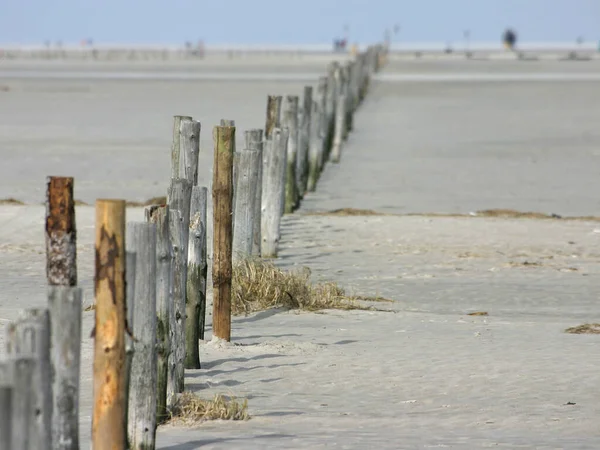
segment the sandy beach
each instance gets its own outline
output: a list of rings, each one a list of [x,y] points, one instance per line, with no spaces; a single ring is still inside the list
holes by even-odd
[[[355,128],[344,148],[340,165],[328,164],[315,192],[307,196],[300,210],[284,218],[279,266],[290,270],[309,266],[314,281],[337,281],[349,292],[392,299],[374,306],[382,311],[326,311],[321,314],[275,310],[234,318],[231,344],[200,343],[202,369],[186,371],[186,387],[207,398],[219,392],[249,400],[249,422],[208,422],[196,427],[159,426],[157,440],[160,449],[350,449],[483,448],[594,449],[600,447],[597,419],[600,413],[598,335],[565,334],[565,328],[598,321],[596,282],[600,267],[600,220],[482,217],[475,212],[495,208],[571,216],[599,216],[597,160],[600,156],[600,81],[577,79],[599,71],[598,61],[392,61],[372,82],[371,93],[355,117]],[[76,65],[51,67],[33,62],[0,64],[0,118],[0,198],[16,198],[26,205],[0,205],[0,353],[4,354],[5,326],[21,309],[45,305],[44,202],[46,175],[74,175],[76,198],[92,205],[95,199],[111,197],[141,201],[167,192],[173,114],[190,114],[202,122],[200,184],[210,185],[212,160],[211,127],[224,117],[236,120],[239,146],[247,129],[264,126],[266,94],[299,94],[324,71],[327,61],[320,59],[301,63],[241,64],[206,67],[181,65],[149,67]],[[94,206],[81,206],[77,208],[79,282],[87,304],[92,302]],[[81,392],[81,448],[89,448],[91,415],[92,311],[84,313]],[[165,73],[154,79],[99,79],[95,74],[104,73]],[[316,214],[341,208],[359,208],[375,212],[367,217]],[[526,78],[532,74],[563,74],[559,79],[541,81]],[[128,221],[143,220],[142,208],[128,208]],[[214,79],[204,74],[230,73],[229,80]],[[18,77],[22,71],[36,71],[35,78]],[[176,79],[181,74],[192,73],[196,79]],[[471,74],[473,81],[459,80],[461,74]],[[481,80],[486,72],[500,79]],[[77,76],[53,76],[57,71]]]

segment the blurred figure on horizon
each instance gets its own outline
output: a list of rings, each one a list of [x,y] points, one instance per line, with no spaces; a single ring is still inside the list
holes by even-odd
[[[506,49],[511,51],[515,49],[517,38],[516,32],[510,28],[506,29],[503,35],[503,42]]]

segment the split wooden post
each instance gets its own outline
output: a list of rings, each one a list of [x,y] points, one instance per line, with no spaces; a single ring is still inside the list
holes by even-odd
[[[180,137],[181,123],[187,121],[192,121],[192,117],[189,116],[179,115],[174,116],[173,135],[173,140],[171,152],[171,178],[179,178],[180,176],[181,153],[180,142]]]
[[[296,170],[298,147],[298,108],[299,96],[286,96],[282,111],[282,127],[288,129],[289,134],[287,146],[285,194],[284,201],[284,213],[290,214],[296,209],[299,200],[296,174]]]
[[[92,423],[92,441],[94,450],[109,450],[126,448],[127,442],[123,420],[126,400],[125,395],[125,351],[124,338],[126,321],[125,286],[125,200],[97,200],[96,204],[95,277],[95,297],[96,301],[94,359],[94,405]]]
[[[18,356],[0,363],[0,380],[6,380],[2,383],[12,385],[12,419],[10,440],[11,444],[7,448],[13,450],[28,450],[36,448],[34,439],[35,435],[33,430],[36,420],[35,409],[33,405],[33,398],[34,394],[32,387],[33,373],[37,362],[32,357]]]
[[[281,128],[281,112],[282,96],[277,96],[269,95],[267,99],[267,105],[266,118],[265,131],[264,135],[265,139],[270,139],[275,128]]]
[[[263,190],[261,220],[261,232],[262,238],[261,253],[263,258],[273,258],[277,257],[280,232],[280,226],[283,198],[282,191],[284,193],[286,169],[288,129],[273,129],[272,138],[266,141],[264,173],[263,174]]]
[[[194,186],[192,189],[188,247],[186,313],[186,323],[185,334],[186,344],[185,369],[201,369],[199,354],[199,342],[202,307],[206,305],[206,287],[207,265],[206,257],[207,221],[207,187]]]
[[[213,131],[214,148],[213,185],[213,212],[214,216],[213,247],[213,336],[229,341],[231,336],[231,291],[232,269],[232,243],[233,161],[233,154],[235,143],[235,127],[215,127]]]
[[[81,288],[69,286],[49,286],[48,291],[48,305],[50,313],[50,328],[51,364],[53,376],[52,388],[53,404],[52,433],[53,450],[76,450],[80,449],[79,438],[79,402],[82,320],[82,292]]]
[[[253,223],[253,229],[252,250],[251,254],[254,256],[260,256],[261,252],[261,208],[262,190],[263,162],[264,158],[263,153],[263,129],[253,129],[245,132],[245,146],[247,150],[259,152],[258,158],[259,160],[257,171],[258,169],[258,173],[256,179],[256,194],[252,208],[254,212]]]
[[[77,282],[76,243],[76,229],[73,190],[74,178],[66,177],[47,177],[47,186],[46,214],[45,229],[46,251],[46,274],[49,285],[66,286],[75,286]]]
[[[321,123],[321,110],[317,101],[313,101],[312,107],[309,145],[308,164],[307,191],[311,192],[315,191],[319,176],[320,168],[319,162],[322,149],[322,139],[320,135]]]
[[[6,354],[16,357],[20,356],[33,358],[35,362],[33,369],[31,383],[29,387],[32,392],[32,419],[30,423],[30,434],[29,439],[31,448],[40,449],[50,449],[52,441],[52,402],[50,352],[50,317],[47,309],[28,309],[23,311],[17,320],[7,326]]]
[[[200,122],[193,120],[180,121],[180,130],[179,143],[181,155],[180,160],[179,177],[187,179],[193,186],[197,184],[198,178],[199,143],[200,138],[201,126]]]
[[[311,117],[313,101],[313,90],[312,86],[305,86],[304,88],[302,105],[300,129],[300,137],[298,145],[297,164],[297,180],[300,198],[302,198],[307,190],[308,176],[310,139],[311,135],[311,127],[312,117]]]
[[[0,416],[3,420],[0,420],[0,449],[5,450],[12,449],[12,442],[13,402],[13,394],[14,392],[12,376],[12,368],[8,369],[9,361],[0,361]]]
[[[169,217],[170,213],[168,205],[153,205],[145,209],[146,220],[156,225],[157,238],[156,243],[156,282],[157,348],[157,423],[162,423],[168,418],[167,401],[168,360],[171,352],[170,333],[170,311],[172,307],[173,251],[169,235]]]
[[[136,273],[135,277],[133,335],[135,339],[133,358],[131,364],[131,389],[129,393],[128,426],[129,448],[136,450],[154,449],[155,445],[156,421],[156,391],[157,369],[156,340],[156,226],[152,223],[140,223],[134,222],[127,225],[127,246],[131,252],[136,254]]]
[[[169,408],[173,406],[176,394],[183,392],[184,388],[185,333],[186,311],[187,258],[190,215],[190,207],[192,186],[187,179],[173,179],[169,190],[168,201],[170,211],[174,212],[173,221],[170,225],[170,239],[172,244],[174,256],[173,275],[173,299],[170,324],[171,338],[171,352],[169,366],[169,380],[167,390],[167,404]]]
[[[131,331],[133,329],[135,310],[136,261],[137,257],[135,252],[126,250],[126,263],[125,267],[126,289],[126,323]],[[131,372],[132,361],[135,349],[133,340],[129,334],[125,332],[125,397],[127,400],[124,406],[124,414],[123,425],[127,436],[128,434],[129,400],[130,396]],[[126,247],[130,245],[126,242]]]
[[[258,181],[260,173],[262,151],[246,150],[237,153],[236,163],[237,171],[235,190],[236,194],[234,200],[233,263],[245,260],[252,255],[254,235],[257,191],[259,188]]]

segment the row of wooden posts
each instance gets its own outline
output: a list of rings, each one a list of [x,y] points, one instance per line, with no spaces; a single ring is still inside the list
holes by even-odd
[[[200,123],[187,116],[175,116],[171,161],[172,169],[166,204],[146,207],[145,222],[126,222],[125,200],[96,200],[95,271],[94,283],[95,303],[92,440],[94,449],[154,449],[156,426],[167,418],[184,389],[184,369],[200,369],[199,340],[204,339],[207,277],[207,188],[198,186],[198,167]],[[296,96],[268,96],[265,128],[245,131],[245,148],[236,152],[234,121],[225,120],[214,129],[213,208],[213,337],[229,340],[231,335],[231,284],[233,263],[248,257],[277,257],[281,215],[296,210],[305,192],[313,191],[326,161],[339,162],[342,144],[352,127],[354,113],[366,94],[370,75],[378,70],[384,55],[382,46],[374,46],[344,65],[333,63],[327,76],[319,79],[315,96],[311,86],[305,87],[302,102]],[[0,450],[79,449],[79,374],[81,354],[82,289],[77,284],[75,203],[73,177],[48,177],[45,228],[48,293],[48,308],[26,309],[17,320],[7,326],[6,358],[0,361]]]

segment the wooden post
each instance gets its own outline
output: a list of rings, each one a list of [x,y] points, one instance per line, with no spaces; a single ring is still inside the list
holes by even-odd
[[[33,403],[34,393],[32,387],[33,374],[35,370],[36,362],[34,358],[30,357],[18,356],[0,364],[0,379],[6,380],[6,384],[12,384],[13,389],[12,402],[12,431],[10,450],[28,450],[36,449],[35,444],[35,424],[37,417]]]
[[[220,121],[220,126],[225,127],[235,127],[235,122],[234,120],[222,119]]]
[[[50,321],[48,309],[28,309],[23,311],[18,319],[7,326],[7,341],[6,345],[7,353],[14,357],[22,356],[34,358],[35,364],[33,368],[31,383],[29,387],[32,392],[32,409],[33,419],[30,424],[30,447],[37,449],[50,449],[52,441],[52,400],[50,354]]]
[[[261,238],[261,210],[262,188],[263,166],[263,129],[253,129],[245,132],[245,141],[247,150],[259,152],[258,174],[256,180],[256,194],[253,206],[254,214],[253,233],[252,250],[251,254],[255,256],[260,256]]]
[[[170,237],[174,254],[173,277],[173,298],[170,327],[171,333],[171,357],[169,365],[169,380],[167,392],[167,404],[170,409],[175,399],[175,394],[183,392],[184,388],[185,331],[186,307],[187,261],[191,195],[192,187],[188,180],[182,179],[172,179],[169,192],[168,201],[170,211],[175,212],[174,220],[170,227]]]
[[[177,115],[174,116],[173,137],[172,149],[171,158],[171,178],[179,178],[180,176],[181,153],[180,146],[180,137],[181,123],[185,121],[192,121],[192,117],[188,116]]]
[[[307,190],[311,192],[315,191],[317,182],[319,177],[320,167],[319,163],[320,159],[320,153],[322,149],[322,139],[320,135],[321,121],[321,111],[318,102],[313,101],[311,119],[309,144],[308,165]]]
[[[137,256],[134,251],[126,251],[126,264],[125,268],[126,288],[126,322],[130,330],[133,330],[135,310],[135,296],[136,262]],[[133,340],[129,334],[125,332],[125,352],[126,356],[125,365],[125,398],[130,399],[131,367],[135,349]],[[129,399],[124,404],[124,411],[123,426],[125,429],[126,437],[128,433]],[[129,246],[127,242],[126,247]]]
[[[0,449],[7,450],[12,448],[12,437],[14,406],[13,398],[14,396],[14,383],[12,371],[13,361],[0,361],[0,416],[3,420],[0,420]]]
[[[215,127],[213,133],[215,148],[214,154],[213,197],[214,224],[213,239],[213,336],[229,341],[231,336],[231,290],[232,268],[232,238],[233,154],[235,139],[235,127]]]
[[[157,337],[157,423],[162,423],[168,418],[167,399],[168,361],[171,351],[170,334],[170,311],[172,307],[173,250],[169,236],[169,217],[170,213],[168,205],[153,205],[145,209],[146,220],[156,225],[157,236],[156,251],[156,287]]]
[[[339,163],[341,155],[341,149],[344,137],[346,113],[346,98],[343,91],[337,100],[337,104],[335,118],[335,126],[333,144],[331,155],[331,161],[335,163]]]
[[[284,103],[282,117],[282,127],[289,129],[289,134],[287,146],[286,169],[286,178],[284,204],[284,213],[292,213],[296,208],[298,204],[298,190],[296,176],[296,170],[298,146],[298,96],[287,96]]]
[[[280,119],[281,121],[281,110],[282,96],[276,96],[268,95],[267,105],[266,120],[265,131],[264,135],[265,139],[270,139],[275,128],[280,128],[281,126]]]
[[[180,135],[179,140],[182,157],[180,155],[180,162],[179,177],[187,179],[192,186],[196,185],[198,180],[199,141],[200,139],[201,126],[200,122],[192,120],[186,120],[180,122]]]
[[[135,278],[133,334],[135,338],[133,358],[131,365],[131,389],[129,393],[128,426],[129,445],[132,450],[155,449],[156,417],[156,392],[157,370],[156,339],[156,226],[152,223],[129,223],[127,229],[127,247],[136,254],[136,274]]]
[[[355,62],[351,61],[348,61],[345,66],[345,106],[346,116],[345,121],[344,140],[346,139],[349,133],[353,128],[354,99],[353,86],[354,68]]]
[[[46,272],[49,285],[70,286],[75,286],[77,282],[76,247],[76,229],[73,190],[73,178],[63,177],[47,177],[46,220],[45,224],[46,254]]]
[[[322,166],[329,160],[333,144],[335,116],[336,103],[339,88],[338,81],[339,63],[336,60],[329,65],[327,78],[326,104],[325,109],[327,113],[325,124],[325,144],[322,162]]]
[[[123,422],[125,403],[125,349],[124,340],[126,311],[125,295],[125,202],[121,200],[97,200],[96,205],[95,278],[95,296],[96,300],[95,321],[94,366],[94,405],[92,423],[92,440],[94,450],[104,450],[125,449],[127,444]]]
[[[79,401],[82,319],[82,288],[67,286],[49,286],[48,291],[48,305],[50,313],[50,323],[51,353],[53,410],[52,425],[53,436],[52,441],[54,450],[76,450],[80,449],[79,440]]]
[[[234,263],[245,259],[252,255],[253,246],[257,191],[259,187],[258,183],[260,168],[262,164],[261,157],[263,152],[259,151],[245,150],[238,153],[236,158],[237,174],[234,204],[233,259]]]
[[[287,129],[273,129],[272,138],[266,141],[264,173],[263,174],[263,191],[262,204],[261,229],[262,240],[261,253],[263,258],[273,258],[277,257],[281,216],[283,200],[282,192],[285,188],[286,162],[287,156],[287,143],[289,132]]]
[[[206,234],[207,198],[207,187],[193,186],[192,191],[192,198],[191,203],[188,248],[186,312],[186,325],[185,332],[186,344],[185,369],[201,369],[199,354],[200,317],[202,305],[206,303],[206,287],[207,263],[205,258],[207,233]]]
[[[327,144],[329,124],[328,109],[328,92],[331,86],[328,85],[328,77],[320,77],[317,87],[317,97],[319,104],[320,117],[319,130],[318,162],[318,169],[319,175],[322,170],[326,159],[326,155],[328,151]]]
[[[299,195],[302,199],[307,189],[309,160],[308,159],[310,144],[311,128],[312,116],[311,118],[313,99],[313,90],[312,86],[305,86],[302,105],[302,109],[300,129],[300,138],[298,146],[297,165],[297,174],[299,193]]]

